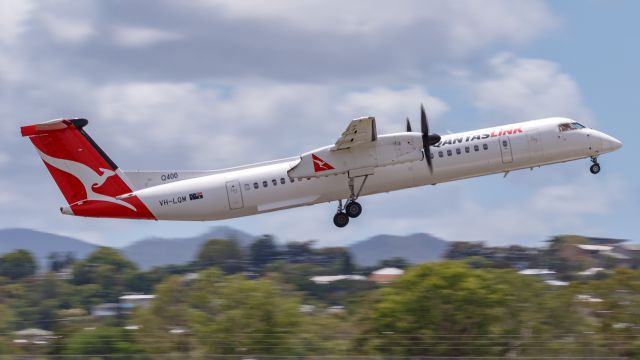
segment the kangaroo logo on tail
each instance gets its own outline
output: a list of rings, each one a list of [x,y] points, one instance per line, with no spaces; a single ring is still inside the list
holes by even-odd
[[[117,174],[113,171],[108,169],[100,168],[101,174],[99,174],[89,167],[81,163],[69,160],[52,157],[37,149],[38,152],[43,160],[48,164],[77,178],[83,185],[86,192],[87,200],[106,201],[124,206],[136,212],[138,211],[134,206],[128,203],[109,196],[97,193],[92,189],[100,187],[111,177]]]

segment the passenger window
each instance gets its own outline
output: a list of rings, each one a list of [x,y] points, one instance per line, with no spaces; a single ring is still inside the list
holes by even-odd
[[[277,180],[276,179],[272,179],[272,183],[274,187],[275,186],[277,185]]]
[[[452,156],[452,150],[448,149],[450,150],[447,150],[447,156]]]
[[[444,156],[443,151],[439,151],[438,154],[439,157],[442,158]]]
[[[268,185],[268,182],[267,181],[263,181],[263,186],[265,189]]]
[[[465,148],[465,153],[470,153],[470,148],[471,147],[467,146]]]
[[[253,185],[254,189],[258,189],[259,188],[259,184],[256,182],[255,181]]]
[[[483,148],[484,150],[488,150],[488,144],[484,143],[486,144],[483,144]]]
[[[506,140],[503,140],[502,143],[503,147],[507,148],[508,146],[508,144]]]
[[[433,157],[435,157],[433,152],[430,152],[430,158],[433,159],[435,158]]]
[[[250,185],[248,184],[244,184],[245,191],[249,191],[250,189]]]
[[[461,149],[460,148],[456,148],[456,154],[459,155],[461,154]]]
[[[474,151],[477,151],[475,152],[479,151],[479,146],[478,145],[474,145]]]
[[[293,178],[289,178],[290,183],[294,183],[295,179]]]
[[[284,178],[281,178],[280,181],[281,184],[285,184],[285,182],[286,182]]]

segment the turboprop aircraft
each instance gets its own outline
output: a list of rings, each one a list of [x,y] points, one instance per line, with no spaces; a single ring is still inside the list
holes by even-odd
[[[60,119],[21,127],[22,136],[29,137],[69,205],[59,209],[64,214],[89,217],[166,220],[190,220],[201,221],[227,219],[334,201],[338,202],[337,211],[333,219],[335,226],[343,227],[363,212],[358,199],[362,196],[498,173],[507,174],[511,171],[587,158],[591,158],[590,172],[596,174],[600,172],[599,156],[618,149],[623,145],[617,139],[567,118],[554,117],[441,136],[430,132],[426,113],[421,106],[421,132],[413,132],[408,117],[405,132],[378,135],[375,117],[364,117],[353,120],[335,143],[289,158],[219,170],[199,171],[122,171],[85,131],[86,119]]]

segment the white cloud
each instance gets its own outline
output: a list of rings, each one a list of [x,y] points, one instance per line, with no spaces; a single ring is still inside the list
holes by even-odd
[[[494,189],[502,188],[487,184],[501,180],[496,176],[482,180],[487,183],[482,187],[491,186],[491,191],[496,191],[495,199],[485,200],[471,190],[477,186],[474,180],[439,185],[434,188],[407,191],[396,198],[396,203],[389,205],[382,198],[376,198],[372,207],[385,206],[402,209],[414,209],[412,212],[405,211],[397,215],[394,210],[389,211],[384,225],[391,233],[404,233],[416,231],[416,224],[420,224],[421,229],[448,240],[488,241],[494,244],[521,243],[534,240],[541,241],[548,235],[573,232],[582,234],[597,233],[601,230],[590,221],[595,217],[605,216],[615,210],[615,206],[623,200],[628,187],[623,180],[613,177],[594,177],[583,171],[581,175],[575,175],[571,183],[544,185],[531,189],[530,185],[517,187],[504,194]],[[426,200],[422,204],[435,204],[435,206],[416,207],[412,205],[416,200],[416,195],[410,193],[419,191]],[[540,176],[540,174],[522,174],[520,176]],[[519,192],[524,193],[516,197],[512,195]]]
[[[43,23],[56,40],[65,43],[75,44],[84,42],[91,38],[96,32],[94,26],[89,19],[81,17],[71,17],[59,16],[55,14],[48,14],[42,17]]]
[[[571,76],[561,71],[559,65],[553,62],[541,59],[521,58],[509,53],[502,53],[491,58],[489,62],[490,74],[484,77],[474,78],[469,78],[467,84],[472,91],[475,98],[475,105],[479,108],[490,113],[516,120],[528,120],[538,118],[554,116],[566,116],[592,125],[592,117],[590,112],[583,102],[580,90],[578,86]]]
[[[386,32],[402,29],[411,29],[415,31],[436,31],[454,44],[456,48],[465,52],[498,40],[517,42],[525,41],[554,26],[556,20],[543,1],[494,1],[488,2],[466,1],[428,1],[411,0],[394,2],[391,6],[386,1],[313,1],[277,0],[266,2],[259,1],[203,0],[201,4],[213,6],[216,16],[221,13],[230,18],[255,19],[287,24],[298,29],[315,32],[346,34],[360,34],[384,36]],[[421,46],[430,46],[426,43]]]
[[[0,86],[5,85],[10,82],[15,83],[23,80],[27,73],[26,68],[23,57],[18,51],[11,49],[4,52],[0,51],[0,80],[5,83]]]
[[[481,110],[515,119],[552,115],[589,116],[575,81],[553,62],[507,55],[496,56],[488,63],[489,75],[477,75],[477,62],[483,62],[486,49],[529,41],[553,27],[557,21],[543,1],[406,1],[402,2],[326,1],[214,1],[190,14],[193,3],[157,2],[151,11],[136,3],[56,1],[32,3],[23,1],[0,1],[0,108],[3,149],[13,156],[0,195],[2,226],[27,226],[76,234],[111,244],[169,230],[173,233],[197,231],[218,223],[161,223],[63,217],[56,209],[65,201],[25,138],[17,140],[17,125],[64,116],[85,116],[92,121],[87,130],[123,168],[217,168],[292,155],[334,142],[352,117],[375,115],[382,133],[402,130],[407,114],[419,128],[419,103],[423,101],[434,124],[448,111],[448,105],[427,90],[434,89],[431,75],[451,63],[469,70],[463,75]],[[489,204],[469,190],[470,181],[362,198],[366,213],[346,229],[335,229],[330,223],[336,204],[325,204],[225,222],[255,233],[271,232],[289,239],[320,238],[324,243],[343,244],[382,232],[401,234],[423,230],[450,239],[518,241],[519,236],[538,237],[583,225],[590,229],[589,219],[608,216],[618,193],[615,182],[606,183],[603,189],[591,183],[545,186],[572,173],[564,168],[561,176],[531,185],[531,193],[516,204]],[[497,201],[509,199],[517,190],[474,188],[476,192],[501,194]],[[452,80],[439,78],[435,81],[446,90]]]
[[[115,43],[121,46],[133,48],[142,47],[149,47],[164,42],[180,40],[183,37],[179,33],[146,27],[132,26],[117,26],[113,28],[112,35]]]
[[[168,149],[180,150],[191,166],[202,168],[213,168],[269,159],[278,156],[292,156],[335,141],[351,119],[365,115],[375,115],[381,124],[380,133],[403,131],[405,115],[412,114],[417,120],[420,102],[425,102],[433,116],[437,117],[448,109],[442,100],[430,95],[421,86],[412,86],[405,89],[377,88],[356,91],[345,88],[304,84],[242,84],[224,87],[202,86],[190,83],[123,83],[107,85],[97,90],[97,103],[98,117],[110,125],[103,130],[118,132],[110,135],[121,146],[134,153],[147,154],[159,154]]]
[[[413,130],[419,130],[419,104],[423,102],[431,124],[441,115],[449,110],[447,104],[440,99],[428,94],[425,88],[418,86],[412,86],[405,89],[395,89],[380,87],[371,88],[364,91],[356,91],[347,93],[344,98],[337,106],[342,113],[351,114],[355,117],[372,115],[376,117],[376,121],[380,133],[387,132],[387,133],[404,131],[405,119],[407,115],[412,121]]]
[[[10,45],[15,44],[19,37],[27,28],[27,22],[35,6],[34,2],[27,0],[4,0],[0,2],[0,45]]]
[[[11,159],[9,155],[5,153],[1,152],[0,153],[0,168],[1,168],[5,166],[10,163]]]

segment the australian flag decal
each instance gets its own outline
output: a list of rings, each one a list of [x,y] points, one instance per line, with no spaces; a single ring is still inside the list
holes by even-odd
[[[190,200],[194,200],[203,199],[203,193],[201,192],[196,192],[198,193],[193,193],[189,194],[189,196]]]

